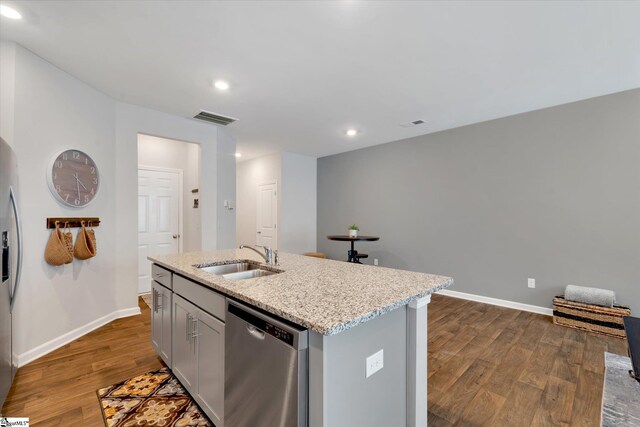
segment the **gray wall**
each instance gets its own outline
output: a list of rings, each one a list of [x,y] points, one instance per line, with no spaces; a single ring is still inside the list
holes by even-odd
[[[561,294],[567,283],[615,289],[620,303],[629,304],[637,316],[640,312],[640,89],[620,93],[527,113],[319,159],[318,164],[318,249],[339,260],[346,257],[347,243],[327,241],[326,234],[346,233],[347,225],[356,222],[363,233],[382,236],[379,242],[357,244],[357,249],[370,254],[369,263],[376,257],[383,266],[454,276],[455,282],[452,290],[548,307],[554,295]],[[527,288],[528,276],[536,279],[536,289]]]

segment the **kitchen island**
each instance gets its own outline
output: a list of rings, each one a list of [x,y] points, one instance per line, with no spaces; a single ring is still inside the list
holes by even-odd
[[[164,316],[171,318],[171,326],[154,321],[154,328],[164,329],[159,335],[154,332],[154,341],[162,334],[178,339],[189,334],[189,326],[177,325],[179,307],[175,303],[183,301],[186,293],[194,306],[204,305],[209,297],[201,292],[206,291],[276,316],[305,330],[306,364],[306,390],[299,391],[305,407],[303,417],[310,427],[373,426],[425,426],[427,419],[427,306],[432,293],[450,286],[454,280],[448,277],[280,253],[279,266],[265,266],[270,275],[242,280],[231,280],[201,268],[216,264],[229,264],[240,261],[264,264],[264,260],[251,250],[237,250],[199,252],[148,257],[154,264],[154,279],[165,286],[167,272],[173,277],[174,302],[168,305],[176,309]],[[176,371],[176,342],[165,346],[164,359],[181,381],[186,382]],[[218,427],[225,425],[224,405],[219,404],[213,418],[206,404],[198,401]],[[154,314],[159,306],[166,307],[165,299],[172,296],[154,290]],[[222,326],[209,325],[224,337],[224,314],[213,314]],[[208,376],[223,381],[224,367],[216,375]],[[246,405],[266,406],[264,402],[253,402],[247,398]],[[234,360],[227,347],[227,360]],[[228,419],[227,427],[237,427]],[[216,308],[220,303],[216,301],[209,305]],[[153,343],[161,354],[160,344]],[[225,398],[218,396],[218,403]]]

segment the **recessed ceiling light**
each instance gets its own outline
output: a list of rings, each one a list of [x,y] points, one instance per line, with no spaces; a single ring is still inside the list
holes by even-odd
[[[4,5],[0,5],[0,15],[1,15],[10,19],[12,19],[17,20],[22,18],[21,14],[17,11],[14,9]]]
[[[358,131],[355,129],[349,129],[346,131],[346,135],[352,137],[357,135]]]
[[[217,80],[219,81],[215,81],[214,85],[217,89],[222,90],[227,90],[229,87],[229,83],[225,81],[221,80]]]
[[[242,157],[242,154],[240,152],[236,152],[235,155],[236,158],[238,158]]]

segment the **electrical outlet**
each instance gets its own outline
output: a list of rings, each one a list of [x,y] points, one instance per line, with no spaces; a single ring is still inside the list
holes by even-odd
[[[376,257],[374,260],[374,265],[377,266],[379,265],[378,259]]]
[[[535,279],[533,278],[528,278],[528,287],[531,288],[535,288]]]
[[[383,350],[381,350],[366,358],[366,378],[368,378],[383,368],[384,362]]]

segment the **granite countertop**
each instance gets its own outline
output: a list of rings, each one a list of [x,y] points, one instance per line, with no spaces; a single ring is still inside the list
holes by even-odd
[[[227,280],[220,276],[202,271],[196,267],[214,263],[237,260],[252,260],[264,263],[263,259],[251,250],[232,249],[208,252],[195,252],[147,257],[153,262],[229,296],[265,310],[324,335],[336,334],[452,285],[454,280],[449,277],[303,256],[285,253],[279,253],[279,264],[276,268],[285,272],[269,276],[243,280]]]

